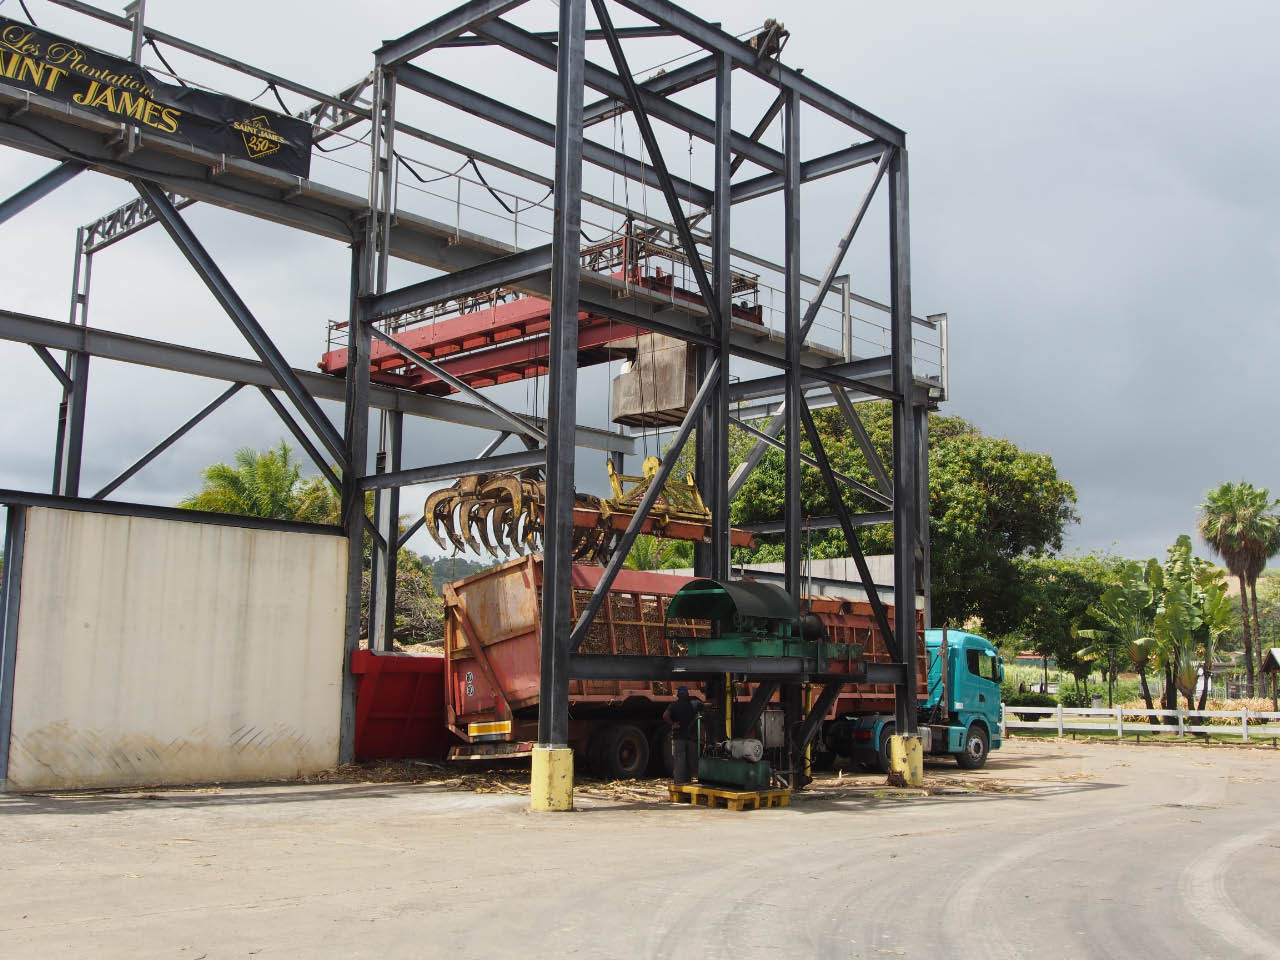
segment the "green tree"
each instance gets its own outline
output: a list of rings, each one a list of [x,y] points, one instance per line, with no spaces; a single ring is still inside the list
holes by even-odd
[[[232,464],[214,463],[202,472],[202,489],[179,503],[182,508],[270,519],[331,523],[336,522],[340,506],[330,487],[319,477],[302,479],[299,464],[287,442],[281,441],[278,447],[259,452],[245,446],[235,452]]]
[[[1104,666],[1108,684],[1108,706],[1113,705],[1114,683],[1118,668],[1126,662],[1138,670],[1144,699],[1148,709],[1154,709],[1147,678],[1153,621],[1158,617],[1157,602],[1163,587],[1163,576],[1159,563],[1152,558],[1145,566],[1135,561],[1124,561],[1116,568],[1113,581],[1088,609],[1088,614],[1100,623],[1101,627],[1078,629],[1077,636],[1090,642],[1076,654],[1083,660],[1100,661]]]
[[[991,635],[1008,633],[1021,621],[1023,583],[1018,560],[1061,549],[1064,527],[1076,520],[1074,489],[1058,475],[1050,455],[1025,451],[1006,439],[986,436],[961,418],[930,415],[929,485],[934,622],[958,623],[977,615]],[[747,479],[730,512],[735,524],[780,518],[785,496],[784,458],[780,451],[771,450]],[[814,411],[815,424],[834,469],[871,487],[876,483],[853,433],[837,408]],[[889,403],[875,402],[858,406],[872,444],[887,468],[891,467],[892,413]],[[804,469],[801,488],[804,515],[817,517],[835,512],[818,470]],[[813,533],[813,553],[816,558],[846,556],[850,552],[841,531],[837,529]],[[891,525],[862,528],[862,546],[866,553],[889,553],[894,548]],[[759,546],[741,558],[750,561],[782,559],[781,537],[761,537]],[[884,508],[863,495],[847,489],[844,501],[852,512],[869,512]],[[731,456],[751,446],[749,441],[731,448]],[[807,438],[801,448],[809,454]]]
[[[647,534],[640,534],[636,539],[624,563],[625,568],[636,570],[656,570],[693,567],[693,544],[689,541],[662,538]]]
[[[1095,555],[1064,557],[1041,555],[1017,560],[1018,575],[1022,585],[1020,621],[1012,636],[1019,649],[1033,649],[1046,660],[1055,659],[1060,669],[1070,671],[1078,683],[1083,679],[1087,687],[1087,678],[1093,662],[1077,656],[1080,645],[1076,635],[1079,630],[1103,626],[1089,613],[1089,607],[1095,603],[1115,577],[1119,559]]]
[[[302,477],[300,463],[284,440],[278,446],[261,452],[247,447],[237,450],[231,464],[215,463],[202,471],[202,489],[179,503],[183,508],[265,518],[331,524],[340,523],[340,500],[322,476]],[[438,642],[443,636],[443,604],[433,587],[433,580],[421,557],[405,547],[397,553],[394,639],[404,644]],[[367,612],[372,538],[365,534],[365,568],[362,593],[362,627],[367,637]],[[372,492],[366,496],[366,511],[372,508]],[[405,529],[401,520],[400,533]]]
[[[1255,694],[1255,657],[1253,641],[1260,631],[1257,609],[1256,583],[1269,558],[1280,549],[1280,519],[1272,512],[1277,502],[1270,499],[1268,490],[1242,481],[1238,483],[1225,482],[1209,492],[1199,508],[1201,513],[1197,526],[1198,531],[1213,552],[1222,559],[1229,573],[1238,579],[1241,591],[1242,629],[1245,655],[1247,696]],[[1251,623],[1249,598],[1252,590],[1253,619]]]

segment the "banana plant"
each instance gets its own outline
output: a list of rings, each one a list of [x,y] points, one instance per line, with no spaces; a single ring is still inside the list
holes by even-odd
[[[1088,608],[1088,613],[1105,627],[1076,630],[1077,638],[1091,642],[1075,654],[1081,659],[1105,663],[1108,680],[1108,704],[1113,706],[1115,673],[1118,665],[1126,660],[1139,671],[1144,698],[1150,710],[1152,702],[1146,676],[1152,642],[1151,631],[1163,577],[1159,563],[1152,558],[1145,566],[1133,561],[1125,562],[1117,568],[1115,580],[1095,603]]]

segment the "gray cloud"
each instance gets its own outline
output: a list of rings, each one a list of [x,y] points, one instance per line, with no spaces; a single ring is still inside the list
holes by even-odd
[[[1280,258],[1273,173],[1280,123],[1269,104],[1280,77],[1273,49],[1280,13],[1266,3],[1082,3],[1053,8],[1010,3],[802,4],[786,10],[789,62],[909,131],[915,312],[948,311],[952,318],[952,402],[946,409],[1031,449],[1048,451],[1079,492],[1082,524],[1071,532],[1070,547],[1152,556],[1190,527],[1202,492],[1221,480],[1242,477],[1280,488],[1280,454],[1266,437],[1280,328],[1272,285]],[[153,24],[323,89],[336,89],[368,70],[374,46],[422,21],[421,4],[370,4],[353,18],[346,3],[252,5],[241,0],[215,6],[151,2]],[[188,214],[195,229],[295,366],[313,366],[325,345],[325,321],[345,315],[349,253],[343,246],[220,210],[194,208]],[[239,336],[163,234],[151,230],[98,256],[90,319],[103,327],[247,355]],[[74,228],[131,196],[126,184],[86,174],[13,221],[0,233],[0,283],[6,307],[60,319],[66,316]],[[91,492],[219,391],[216,383],[96,362],[92,375],[84,486]],[[28,349],[0,343],[6,377],[0,383],[0,485],[46,489],[57,395],[51,378]],[[243,445],[264,446],[285,435],[260,397],[248,390],[120,491],[121,497],[169,504],[198,485],[200,468]],[[433,53],[432,68],[528,109],[549,110],[549,75],[475,51]],[[862,185],[832,181],[805,190],[803,248],[808,272],[821,270]],[[415,104],[419,124],[549,172],[549,152],[461,121],[450,110]],[[418,421],[410,427],[407,459],[428,462],[473,455],[485,435]],[[849,258],[860,289],[877,298],[886,294],[882,211],[876,206]],[[780,253],[776,206],[765,200],[734,211],[742,244],[771,257]],[[123,35],[38,1],[28,5],[44,26],[120,51]],[[690,7],[736,33],[778,13],[774,3],[744,2],[727,7],[704,0]],[[605,367],[583,373],[580,419],[601,426],[608,420]],[[48,168],[48,162],[6,150],[0,161],[0,190],[9,193]],[[744,81],[735,90],[735,125],[746,130],[768,101],[768,91]],[[816,112],[802,116],[806,144],[815,154],[849,142]],[[705,168],[705,145],[665,138],[673,167]],[[405,188],[402,204],[445,219],[449,201]],[[554,27],[555,5],[534,0],[516,16],[528,26]],[[581,451],[578,484],[600,489],[603,457]],[[359,192],[358,177],[330,161],[316,161],[316,173]],[[538,407],[524,384],[494,393],[517,408]],[[590,170],[588,188],[622,200],[622,187]],[[640,148],[633,127],[595,131],[606,142],[623,134],[633,157]],[[175,54],[174,65],[198,79],[224,76]],[[458,158],[414,148],[414,156],[452,169]],[[632,189],[629,200],[660,212],[661,200]],[[423,276],[417,267],[396,265],[393,284]],[[647,65],[665,58],[671,45],[655,40]],[[229,92],[254,97],[261,85],[247,82]],[[410,510],[426,495],[420,488],[404,497]]]

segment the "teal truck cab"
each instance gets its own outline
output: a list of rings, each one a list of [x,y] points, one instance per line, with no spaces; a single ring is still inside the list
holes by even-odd
[[[989,751],[1001,746],[1000,728],[1002,660],[994,646],[983,637],[957,630],[927,630],[924,637],[929,655],[929,682],[919,701],[918,723],[926,755],[953,755],[962,768],[977,769],[984,765]],[[824,733],[827,748],[870,769],[888,770],[888,738],[895,733],[895,717],[878,714],[846,717],[832,722]]]

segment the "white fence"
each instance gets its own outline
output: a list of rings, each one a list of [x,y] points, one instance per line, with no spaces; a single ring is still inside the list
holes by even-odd
[[[1117,738],[1137,734],[1176,734],[1181,737],[1198,732],[1240,737],[1244,742],[1254,738],[1280,737],[1280,712],[1259,712],[1246,709],[1194,711],[1175,709],[1085,708],[1011,706],[1005,704],[1002,708],[1001,733],[1021,729],[1048,733],[1056,728],[1056,734],[1061,737],[1067,732],[1114,733]],[[1196,723],[1209,718],[1228,718],[1239,722],[1227,724]],[[1164,723],[1163,718],[1176,718],[1176,725]],[[1042,715],[1044,719],[1024,719],[1028,715]],[[1149,718],[1148,722],[1132,722],[1140,717]]]

